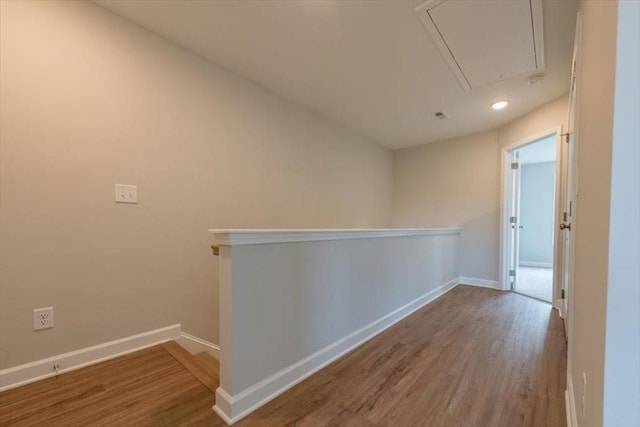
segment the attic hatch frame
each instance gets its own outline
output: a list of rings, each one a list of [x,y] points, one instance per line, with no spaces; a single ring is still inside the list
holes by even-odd
[[[415,8],[415,10],[419,17],[423,25],[431,37],[443,58],[466,93],[470,92],[473,88],[464,73],[461,67],[437,26],[429,12],[449,0],[429,0]],[[535,61],[535,68],[529,71],[529,73],[543,72],[545,68],[544,57],[543,13],[542,0],[520,0],[529,2],[533,40],[533,45]]]

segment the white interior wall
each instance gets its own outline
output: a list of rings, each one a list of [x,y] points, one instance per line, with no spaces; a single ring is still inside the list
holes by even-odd
[[[216,409],[225,419],[235,421],[331,361],[455,286],[459,272],[459,229],[426,230],[318,231],[314,230],[237,232],[216,232],[216,239],[220,242],[221,272],[220,292],[222,308],[221,328],[220,386],[216,394]]]
[[[638,2],[597,2],[584,0],[581,4],[583,15],[583,56],[581,80],[579,84],[578,151],[578,178],[579,192],[573,229],[576,236],[576,252],[573,297],[573,330],[569,378],[573,384],[579,425],[637,425],[640,375],[638,365],[639,343],[638,227],[638,120]],[[493,271],[485,263],[497,263],[496,247],[492,236],[497,235],[497,221],[487,220],[484,227],[473,227],[472,219],[485,214],[488,205],[463,202],[471,191],[483,192],[485,200],[496,200],[487,189],[495,181],[491,173],[476,170],[471,155],[478,145],[492,146],[494,135],[489,133],[394,152],[394,226],[409,226],[440,220],[452,226],[464,224],[474,228],[474,235],[463,233],[461,247],[470,244],[464,240],[472,237],[480,246],[474,255],[476,262],[463,258],[469,254],[463,251],[461,275],[480,277]],[[566,132],[567,98],[562,98],[497,130],[497,149],[501,148],[561,125]],[[618,6],[623,22],[618,32]],[[461,175],[469,187],[465,189],[459,181]],[[560,181],[564,181],[567,170],[561,170]],[[560,280],[561,268],[556,268],[556,280]],[[613,175],[611,170],[612,147],[614,162]],[[566,199],[562,191],[558,201]],[[429,171],[433,164],[437,173]],[[564,143],[562,155],[567,155]],[[617,90],[614,104],[614,86]],[[616,58],[616,42],[619,52]]]
[[[640,2],[620,1],[618,5],[618,18],[616,76],[613,128],[611,202],[609,236],[609,254],[604,379],[603,425],[608,427],[640,425],[640,226],[640,122],[640,50],[637,45],[640,38]]]
[[[394,151],[393,226],[397,228],[432,227],[463,227],[460,245],[460,276],[489,280],[497,280],[498,222],[498,172],[497,132],[491,131],[465,137]]]
[[[0,369],[178,323],[190,334],[217,343],[217,259],[211,255],[208,228],[384,228],[390,225],[391,153],[356,134],[288,102],[86,1],[1,1],[0,6],[0,93],[0,224]],[[31,310],[49,305],[55,308],[55,328],[32,333]],[[114,204],[114,183],[138,185],[139,205]]]
[[[500,161],[502,148],[550,130],[566,122],[568,100],[566,96],[553,101],[505,126],[496,130],[401,150],[394,151],[393,213],[393,227],[462,227],[460,276],[479,280],[485,284],[492,283],[497,287],[499,280],[499,257]],[[555,264],[560,265],[556,258]]]
[[[569,340],[568,379],[573,385],[574,397],[579,426],[603,425],[603,406],[605,347],[605,336],[607,321],[607,297],[609,282],[609,232],[611,192],[611,170],[616,63],[617,17],[618,1],[606,2],[582,1],[582,59],[578,75],[577,96],[577,157],[578,191],[572,228],[575,238],[575,253],[572,297],[570,308],[572,335]]]
[[[391,169],[389,153],[174,46],[85,2],[4,2],[0,2],[2,62],[0,66],[1,104],[1,253],[0,368],[180,321],[189,331],[215,342],[215,264],[210,257],[206,227],[386,227]],[[497,167],[497,157],[478,169],[472,153],[494,150],[565,122],[566,98],[561,98],[496,131],[454,140],[449,151],[442,142],[394,153],[394,226],[468,225],[466,249],[477,257],[462,266],[465,275],[497,280]],[[603,348],[605,300],[614,308],[616,296],[629,304],[626,310],[610,310],[610,325],[633,325],[638,272],[612,260],[607,269],[598,262],[602,242],[613,248],[623,234],[612,227],[611,236],[582,234],[577,262],[577,352],[572,375],[577,383],[583,370],[590,372],[585,425],[600,424],[603,382],[599,348]],[[611,28],[615,28],[614,3],[585,2],[585,67],[592,70],[584,82],[583,123],[582,169],[596,172],[581,181],[583,230],[592,225],[599,234],[609,190],[602,192],[598,180],[606,177],[607,155],[599,150],[604,112],[613,107],[607,95],[613,86],[611,72],[604,69],[612,63]],[[47,304],[56,306],[56,328],[44,334],[30,332],[30,310]],[[141,204],[129,207],[112,205],[114,182],[139,184]],[[608,362],[638,360],[632,351],[624,356],[628,339],[637,329],[607,340]],[[611,222],[625,211],[615,190],[633,191],[633,187],[615,185],[623,168],[615,167]],[[637,372],[611,370],[610,381],[622,373],[627,379],[625,399],[635,399]],[[615,141],[613,159],[633,159],[633,146]],[[617,41],[631,53],[637,38],[628,25]],[[634,2],[620,2],[621,15],[631,20],[638,16]],[[605,422],[617,413],[613,394],[605,396]],[[441,150],[439,173],[419,172],[430,161]],[[629,56],[619,69],[631,69],[638,56]],[[621,400],[631,417],[635,400]],[[637,71],[628,71],[625,82],[637,82]],[[461,187],[465,196],[446,204]],[[471,181],[476,192],[463,187]]]
[[[555,195],[556,169],[556,162],[526,163],[522,162],[521,166],[520,183],[520,220],[519,225],[521,226],[519,240],[519,263],[524,266],[553,267],[555,205],[554,200]]]

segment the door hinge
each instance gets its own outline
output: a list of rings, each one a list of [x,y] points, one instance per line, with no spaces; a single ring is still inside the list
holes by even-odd
[[[561,291],[561,299],[563,299],[564,301],[565,297],[565,291],[563,288]]]
[[[569,143],[570,141],[570,133],[564,133],[560,135],[563,137],[564,137],[564,141],[565,143]]]
[[[517,221],[517,217],[515,216],[511,216],[509,220],[509,221],[511,224],[515,224]]]
[[[516,271],[514,270],[509,270],[509,276],[511,277],[515,277],[516,273]]]
[[[511,169],[518,169],[519,165],[520,164],[516,162],[512,162],[514,163],[511,163]]]

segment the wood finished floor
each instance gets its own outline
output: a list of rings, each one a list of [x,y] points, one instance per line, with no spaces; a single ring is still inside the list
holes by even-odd
[[[291,389],[235,425],[240,426],[342,426],[350,427],[412,426],[566,426],[564,401],[566,350],[562,322],[549,305],[517,294],[464,286],[458,287]],[[215,396],[164,348],[157,347],[6,392],[0,394],[0,425],[186,425],[221,426],[225,424],[210,410]]]
[[[64,374],[59,376],[0,393],[0,426],[88,426],[93,425],[138,426],[210,425],[217,419],[212,416],[211,408],[214,402],[214,394],[171,354],[161,345]]]

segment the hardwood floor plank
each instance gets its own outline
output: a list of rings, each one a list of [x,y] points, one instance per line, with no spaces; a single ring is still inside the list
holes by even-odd
[[[494,427],[537,426],[564,427],[566,423],[564,397],[566,370],[566,346],[562,322],[549,305],[514,293],[462,286],[461,285],[289,390],[235,425],[242,427],[311,426],[382,427],[409,426],[471,426]],[[0,425],[83,425],[224,426],[223,421],[212,412],[217,375],[206,388],[185,366],[193,364],[211,374],[214,362],[201,355],[186,355],[170,344],[152,348],[0,394]]]
[[[194,355],[196,360],[205,368],[216,374],[219,379],[219,361],[209,354],[205,352],[201,352]]]
[[[181,419],[188,419],[194,414],[212,424],[219,419],[211,409],[215,396],[205,387],[170,354],[161,347],[157,346],[148,349],[62,375],[58,378],[54,378],[0,393],[0,425],[36,425],[59,426],[92,425],[176,425]]]
[[[240,421],[237,425],[241,427],[265,426],[278,426],[293,425],[306,415],[310,414],[322,407],[329,401],[335,397],[333,393],[337,379],[323,371],[320,371],[276,398],[244,419]]]
[[[415,425],[460,426],[506,426],[529,425],[564,426],[564,377],[566,356],[561,321],[550,306],[516,294],[461,286],[321,371],[325,379],[321,389],[309,379],[262,408],[246,420],[261,425],[287,425],[293,423],[331,423],[336,414],[355,414],[378,426]],[[305,389],[307,405],[297,412],[301,417],[295,421],[289,408],[287,419],[279,420],[272,415],[287,413],[286,408],[305,400]]]
[[[298,420],[295,424],[296,427],[315,427],[319,426],[336,427],[380,427],[368,419],[338,405],[327,405],[319,410],[316,410]]]
[[[15,389],[0,393],[0,405],[3,409],[0,413],[0,423],[11,423],[15,418],[27,420],[32,423],[39,422],[47,419],[53,414],[63,414],[100,400],[106,394],[131,384],[136,384],[148,378],[155,378],[169,368],[173,360],[169,354],[158,349],[148,349],[137,353],[64,374],[57,378],[53,378]],[[9,414],[13,414],[13,418],[6,419]],[[132,369],[136,371],[132,376]]]
[[[219,384],[219,375],[215,370],[209,369],[205,366],[194,356],[174,341],[171,341],[160,345],[169,353],[201,382],[214,394]]]
[[[0,393],[0,403],[4,409],[13,404],[18,403],[26,406],[25,403],[30,404],[34,399],[40,401],[49,399],[51,395],[62,394],[83,384],[93,381],[97,372],[108,371],[118,374],[117,366],[123,363],[130,361],[134,363],[153,364],[154,360],[157,356],[154,349],[146,349],[141,351],[86,367],[79,370],[69,372],[59,376],[47,379]],[[111,377],[115,380],[117,377]]]

